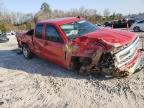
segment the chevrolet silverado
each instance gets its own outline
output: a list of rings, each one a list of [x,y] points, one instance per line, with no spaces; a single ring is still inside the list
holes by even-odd
[[[24,33],[18,33],[16,35],[19,47],[22,48],[23,55],[26,59],[30,59],[32,56],[34,54],[44,59],[48,60],[61,66],[65,68],[75,70],[80,73],[78,74],[87,75],[91,73],[106,75],[116,76],[120,76],[129,75],[135,72],[136,70],[141,69],[142,65],[141,61],[142,57],[142,53],[138,48],[139,42],[139,38],[136,34],[124,31],[109,29],[104,28],[100,28],[82,18],[76,17],[69,17],[65,18],[61,18],[40,21],[36,24],[35,28]]]

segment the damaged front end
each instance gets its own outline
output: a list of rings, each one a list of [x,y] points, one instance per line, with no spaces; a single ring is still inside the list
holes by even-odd
[[[142,55],[138,48],[139,40],[138,36],[132,43],[119,47],[111,45],[107,43],[102,40],[98,39],[94,40],[95,39],[89,39],[81,38],[83,39],[81,44],[80,37],[71,44],[67,45],[66,52],[67,50],[67,55],[71,58],[70,61],[70,68],[71,68],[78,71],[82,75],[87,75],[92,73],[97,74],[106,75],[117,76],[121,76],[130,75],[140,68],[142,68],[141,59]]]
[[[131,43],[127,45],[125,45],[127,46],[118,52],[114,54],[115,62],[115,66],[117,69],[117,74],[116,72],[115,76],[124,75],[130,75],[134,73],[136,71],[142,68],[143,68],[142,59],[142,54],[140,50],[139,49],[139,37],[135,37],[137,38]]]

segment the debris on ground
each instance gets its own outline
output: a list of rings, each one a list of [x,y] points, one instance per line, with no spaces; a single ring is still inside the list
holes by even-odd
[[[66,70],[56,65],[44,60],[35,57],[30,60],[23,59],[25,58],[17,54],[15,49],[17,49],[17,45],[14,36],[10,41],[6,43],[1,43],[0,46],[0,108],[143,108],[144,104],[144,69],[130,76],[122,78],[113,78],[98,76],[91,75],[87,76],[81,76],[71,71]]]

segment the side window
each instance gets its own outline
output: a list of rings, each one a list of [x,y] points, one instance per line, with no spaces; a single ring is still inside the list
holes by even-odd
[[[57,42],[63,43],[63,41],[55,27],[50,25],[46,25],[46,33],[45,37],[46,35],[46,40]]]
[[[42,39],[42,33],[43,25],[41,24],[36,26],[35,36],[38,38]]]

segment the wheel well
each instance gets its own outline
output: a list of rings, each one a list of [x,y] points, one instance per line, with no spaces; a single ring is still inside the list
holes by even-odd
[[[30,49],[27,43],[23,42],[22,45],[22,52],[23,50],[23,46],[27,48],[28,53],[28,57],[24,57],[27,59],[28,59],[32,58],[33,54]]]
[[[80,66],[84,66],[85,67],[89,65],[94,61],[95,61],[95,59],[98,59],[96,61],[98,61],[96,65],[100,67],[108,67],[114,64],[113,62],[113,58],[111,54],[109,53],[102,53],[100,57],[99,55],[99,58],[94,58],[93,60],[93,58],[89,57],[81,57],[73,56],[71,59],[71,69],[72,69],[76,70],[74,69],[78,70],[82,67]]]
[[[22,49],[23,45],[26,45],[28,48],[29,46],[26,42],[22,42],[21,44],[22,46],[21,47]]]
[[[78,70],[80,70],[81,66],[86,66],[90,64],[91,64],[92,60],[92,58],[88,57],[81,57],[73,56],[71,59],[71,69]]]
[[[81,66],[80,59],[80,57],[73,56],[72,58],[71,56],[71,59],[70,68],[74,70],[79,70]]]

